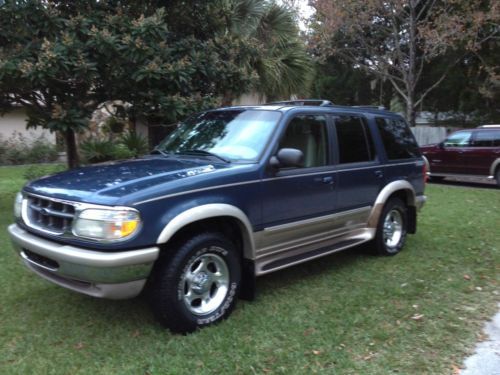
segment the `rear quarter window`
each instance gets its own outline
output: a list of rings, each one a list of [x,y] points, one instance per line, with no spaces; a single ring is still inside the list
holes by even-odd
[[[418,145],[413,134],[406,123],[400,119],[394,119],[379,117],[375,118],[376,124],[383,142],[386,152],[388,160],[393,160],[406,159],[420,157],[420,153]]]
[[[476,147],[499,147],[500,145],[500,129],[499,131],[493,130],[487,130],[485,131],[480,131],[476,133],[473,142],[473,146]]]

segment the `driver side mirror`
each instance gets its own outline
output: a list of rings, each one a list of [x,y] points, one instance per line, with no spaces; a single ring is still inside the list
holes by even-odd
[[[443,141],[439,143],[438,146],[441,150],[444,150],[445,146],[444,145],[444,141]]]
[[[304,157],[303,152],[297,149],[289,148],[281,148],[275,156],[271,157],[270,161],[270,165],[274,168],[279,169],[277,168],[299,167],[303,167],[304,163]]]

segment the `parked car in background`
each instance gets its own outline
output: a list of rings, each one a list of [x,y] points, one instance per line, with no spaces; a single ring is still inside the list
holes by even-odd
[[[279,102],[272,105],[223,108],[197,114],[180,124],[155,150],[153,155],[133,160],[90,166],[29,182],[16,197],[15,208],[16,223],[8,227],[14,246],[28,268],[43,278],[69,289],[96,297],[131,298],[148,289],[154,311],[160,322],[175,332],[189,332],[226,318],[234,308],[238,296],[252,298],[255,277],[368,242],[379,255],[395,255],[403,248],[407,234],[416,232],[418,210],[424,205],[425,165],[413,134],[401,116],[384,110],[334,106],[326,101]]]
[[[459,176],[488,178],[495,179],[498,186],[500,187],[500,125],[483,125],[477,128],[458,131],[451,134],[443,141],[438,144],[420,147],[427,165],[427,172],[431,180],[438,181],[448,177]]]

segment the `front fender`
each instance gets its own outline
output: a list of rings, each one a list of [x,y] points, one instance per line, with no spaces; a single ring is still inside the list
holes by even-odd
[[[194,207],[182,212],[169,221],[167,225],[163,229],[157,239],[156,244],[164,244],[170,240],[178,231],[188,225],[201,220],[222,217],[231,217],[237,220],[242,234],[244,250],[243,251],[244,257],[248,259],[254,259],[254,243],[252,226],[247,216],[242,210],[235,206],[229,204],[219,203],[214,203]]]

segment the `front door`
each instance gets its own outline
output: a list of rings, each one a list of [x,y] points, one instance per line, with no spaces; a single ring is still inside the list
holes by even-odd
[[[295,243],[306,242],[310,238],[323,232],[328,226],[328,216],[333,212],[336,202],[336,176],[333,170],[330,149],[328,120],[325,115],[307,115],[296,115],[288,124],[284,133],[280,140],[278,149],[285,148],[293,148],[302,151],[304,155],[304,165],[300,167],[281,169],[267,174],[262,183],[262,213],[264,229],[261,241],[257,246],[261,248],[261,253],[267,253],[289,245],[293,247]]]
[[[443,148],[436,154],[434,163],[431,162],[431,171],[438,173],[463,174],[469,173],[467,163],[469,154],[472,150],[470,146],[470,141],[472,132],[468,131],[459,131],[461,132],[454,133],[443,142]]]

